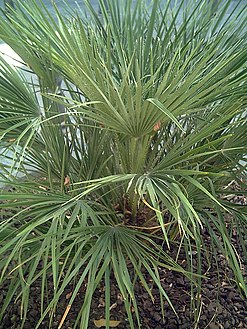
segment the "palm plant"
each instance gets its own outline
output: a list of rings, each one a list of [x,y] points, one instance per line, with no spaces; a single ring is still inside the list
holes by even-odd
[[[54,3],[55,19],[40,0],[15,1],[15,8],[3,12],[6,18],[0,21],[0,38],[11,46],[22,59],[31,76],[29,80],[0,58],[0,144],[3,161],[0,172],[2,185],[11,186],[11,191],[4,187],[0,195],[2,213],[0,227],[1,282],[10,279],[10,288],[2,309],[2,315],[13,298],[21,298],[24,325],[27,313],[30,288],[37,280],[41,281],[41,311],[37,329],[47,314],[53,315],[65,288],[75,280],[75,286],[60,324],[60,328],[83,282],[87,282],[86,295],[74,327],[87,328],[93,294],[102,279],[105,285],[105,308],[106,328],[110,323],[110,277],[113,272],[124,301],[130,328],[141,327],[135,293],[135,284],[141,283],[153,300],[152,290],[143,273],[148,273],[160,292],[160,303],[165,299],[173,306],[159,279],[159,268],[164,267],[184,273],[196,289],[195,299],[200,303],[202,271],[200,264],[201,250],[205,247],[201,232],[206,227],[211,237],[212,248],[219,248],[234,272],[237,286],[247,296],[247,288],[241,272],[241,262],[231,242],[231,227],[225,223],[225,213],[231,213],[233,223],[246,229],[246,208],[229,202],[224,198],[229,192],[227,188],[232,181],[237,181],[243,190],[246,186],[246,62],[247,58],[245,8],[239,3],[230,10],[230,0],[226,3],[212,1],[180,2],[153,0],[150,6],[140,0],[99,1],[100,15],[91,5],[89,0],[83,0],[87,7],[86,14],[68,7],[68,15],[62,16]],[[178,244],[186,250],[189,261],[187,268],[182,268],[167,253],[171,244]],[[54,289],[53,296],[45,305],[47,279],[52,275]],[[193,256],[198,260],[196,271],[191,264]]]

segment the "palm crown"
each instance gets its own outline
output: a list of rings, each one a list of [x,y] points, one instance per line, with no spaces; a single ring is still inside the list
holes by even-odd
[[[10,192],[3,190],[0,195],[1,207],[8,215],[1,220],[0,235],[2,240],[0,254],[4,256],[1,279],[8,277],[9,270],[13,270],[12,291],[4,303],[3,313],[14,294],[21,294],[25,322],[30,285],[42,277],[42,301],[45,295],[45,280],[52,272],[54,295],[48,306],[42,310],[38,327],[48,312],[55,307],[66,286],[77,276],[77,283],[68,305],[73,303],[82,283],[87,280],[87,293],[78,318],[81,328],[87,328],[91,301],[94,291],[101,280],[105,279],[106,319],[110,320],[110,273],[113,272],[125,303],[130,327],[135,328],[133,315],[130,311],[130,304],[134,307],[137,324],[140,325],[134,290],[136,278],[132,276],[131,267],[152,298],[152,292],[143,274],[146,270],[160,290],[161,298],[170,301],[159,280],[158,267],[164,266],[187,275],[200,291],[200,266],[195,276],[192,268],[182,268],[165,253],[172,243],[180,243],[197,249],[197,256],[187,252],[190,257],[199,257],[202,246],[201,230],[204,226],[209,230],[213,245],[217,244],[227,258],[236,276],[236,282],[242,292],[247,293],[238,258],[231,243],[224,216],[228,211],[237,223],[246,227],[246,208],[225,201],[229,185],[234,179],[244,190],[246,169],[246,27],[244,17],[247,11],[238,4],[229,14],[229,0],[225,5],[211,1],[199,1],[189,5],[182,0],[174,8],[169,0],[166,4],[159,0],[154,0],[150,7],[140,0],[110,1],[99,0],[101,15],[87,1],[87,17],[69,7],[69,18],[61,15],[55,5],[55,20],[40,1],[31,0],[27,3],[15,2],[15,8],[4,12],[6,18],[0,22],[0,37],[16,51],[33,75],[29,80],[0,58],[0,143],[3,157],[12,161],[1,165],[2,182],[15,188]],[[23,181],[17,178],[15,172],[24,176]],[[18,281],[18,276],[25,279],[26,285]],[[215,233],[221,235],[222,240],[218,242]]]

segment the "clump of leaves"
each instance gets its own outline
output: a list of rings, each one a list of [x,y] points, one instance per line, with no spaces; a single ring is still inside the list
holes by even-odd
[[[241,1],[234,7],[230,1],[180,1],[175,4],[170,1],[153,0],[150,6],[140,0],[99,1],[100,13],[86,0],[87,9],[84,13],[69,7],[65,18],[54,4],[55,19],[40,1],[31,0],[27,2],[14,1],[15,7],[2,12],[6,17],[0,21],[0,38],[10,45],[22,59],[31,78],[27,78],[0,58],[0,144],[3,162],[1,166],[1,182],[12,187],[11,193],[4,189],[0,193],[2,215],[0,225],[1,282],[8,278],[11,283],[2,311],[2,315],[13,298],[21,298],[23,324],[27,316],[30,288],[37,280],[41,280],[41,315],[36,327],[40,326],[46,315],[52,315],[65,288],[75,280],[75,286],[60,326],[60,328],[82,284],[87,281],[86,295],[74,327],[87,328],[93,294],[99,283],[105,281],[105,326],[110,327],[110,276],[113,272],[124,301],[130,328],[141,327],[134,287],[137,281],[141,283],[152,299],[152,290],[143,273],[148,273],[160,292],[161,306],[164,298],[174,308],[160,281],[158,268],[163,267],[182,272],[189,277],[199,296],[201,287],[201,251],[204,244],[201,233],[206,227],[211,237],[213,251],[220,248],[235,274],[236,284],[244,295],[247,291],[241,270],[241,262],[231,242],[231,228],[225,224],[225,213],[232,215],[232,223],[246,228],[246,208],[227,202],[228,188],[233,180],[238,182],[244,191],[246,170],[246,20],[246,8],[241,7]],[[172,243],[184,245],[189,260],[187,268],[183,269],[166,253]],[[47,279],[51,274],[54,288],[53,298],[45,305]],[[198,258],[196,271],[191,264],[193,257]]]

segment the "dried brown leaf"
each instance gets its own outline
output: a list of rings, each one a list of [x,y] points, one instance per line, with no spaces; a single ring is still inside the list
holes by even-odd
[[[156,133],[161,127],[161,122],[159,121],[154,125],[153,129]]]
[[[68,299],[72,296],[72,292],[70,292],[66,294],[66,299]]]
[[[97,328],[105,327],[106,325],[106,319],[100,319],[98,320],[94,320],[94,323]],[[114,320],[110,320],[109,322],[109,326],[113,328],[118,326],[121,322],[121,321]]]
[[[64,180],[64,184],[65,186],[69,186],[70,184],[70,177],[67,175],[66,175]]]

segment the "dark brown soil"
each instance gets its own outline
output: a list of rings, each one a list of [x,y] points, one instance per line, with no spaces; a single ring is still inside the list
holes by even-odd
[[[164,320],[162,317],[158,289],[154,286],[152,290],[155,301],[152,303],[149,296],[141,284],[137,282],[136,287],[136,292],[143,329],[217,329],[228,329],[247,328],[247,301],[237,290],[232,271],[227,266],[227,262],[219,251],[215,258],[202,257],[202,263],[203,273],[207,278],[202,280],[202,291],[197,301],[190,299],[191,289],[189,280],[179,273],[175,273],[166,269],[160,269],[160,277],[164,288],[171,300],[179,317],[177,317],[166,302],[164,306],[165,314]],[[128,329],[129,325],[125,311],[122,297],[113,279],[111,287],[111,319],[121,321],[116,329]],[[38,281],[31,289],[30,302],[27,319],[23,329],[29,329],[34,328],[39,316],[40,304],[40,297],[41,291]],[[20,300],[9,306],[0,324],[0,329],[16,329],[21,328],[20,309]],[[96,291],[93,299],[89,329],[96,328],[94,321],[99,319],[104,318],[104,286],[100,285]],[[82,286],[81,290],[66,319],[62,327],[68,329],[72,329],[73,325],[82,303],[85,290],[85,286]],[[58,328],[60,322],[67,306],[70,295],[73,290],[73,285],[65,291],[62,299],[61,299],[52,323],[51,328]],[[243,253],[237,232],[233,232],[232,240],[240,258]],[[2,288],[0,298],[0,307],[3,302],[8,290],[7,282]],[[185,253],[180,252],[178,261],[182,266],[186,266],[186,258]],[[247,281],[247,259],[242,259],[244,277]],[[49,329],[49,320],[45,319],[40,328],[45,329]],[[204,233],[203,231],[205,244],[209,243],[209,236],[205,229]],[[177,246],[173,244],[170,254],[175,256],[177,252]],[[193,313],[193,307],[191,307],[195,302],[199,302],[197,313]],[[244,237],[247,243],[247,232],[245,232]],[[154,283],[149,279],[151,288]],[[52,292],[52,280],[49,287]],[[217,268],[219,268],[219,275]]]

